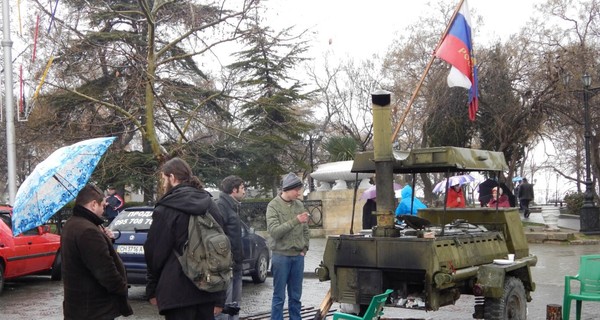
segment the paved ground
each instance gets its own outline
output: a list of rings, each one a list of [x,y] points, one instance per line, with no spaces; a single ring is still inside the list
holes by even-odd
[[[585,245],[554,244],[530,244],[530,252],[538,256],[538,265],[532,269],[532,276],[537,285],[536,291],[532,293],[533,301],[528,304],[528,320],[546,320],[546,305],[551,304],[562,304],[564,285],[564,275],[575,275],[579,267],[579,256],[600,253],[600,244]],[[62,282],[49,281],[49,277],[34,276],[23,278],[17,281],[7,283],[4,291],[0,297],[0,319],[15,320],[47,320],[62,319]],[[322,258],[326,240],[321,238],[313,238],[311,242],[310,250],[306,258],[304,289],[302,301],[303,305],[315,308],[319,306],[329,288],[329,282],[320,282],[314,276],[314,270],[319,264]],[[472,319],[474,301],[472,296],[461,296],[456,305],[444,307],[437,312],[431,312],[385,307],[385,317],[401,319],[462,320]],[[269,311],[272,293],[272,279],[268,278],[264,284],[253,284],[249,280],[244,283],[241,316]],[[134,310],[134,315],[123,319],[147,320],[162,319],[157,313],[156,308],[148,303],[144,297],[144,287],[131,287],[129,298]],[[600,303],[583,303],[583,320],[600,319]],[[568,225],[573,231],[578,229],[578,220],[563,217],[559,222],[559,226],[566,229]],[[542,222],[541,213],[532,213],[529,221],[534,222]],[[571,319],[575,319],[573,305]],[[335,303],[333,308],[340,308]]]

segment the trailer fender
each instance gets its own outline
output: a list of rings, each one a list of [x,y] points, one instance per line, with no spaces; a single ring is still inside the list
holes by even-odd
[[[505,268],[498,267],[493,265],[484,265],[479,267],[477,274],[477,280],[474,286],[474,294],[486,297],[495,298],[501,298],[503,295],[504,283],[506,272]]]

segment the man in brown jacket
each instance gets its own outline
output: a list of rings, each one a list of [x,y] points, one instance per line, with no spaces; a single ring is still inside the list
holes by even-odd
[[[64,319],[96,319],[100,320],[113,319],[120,316],[127,316],[133,313],[127,299],[128,290],[125,270],[122,262],[113,247],[111,238],[112,233],[101,226],[104,221],[102,217],[106,203],[102,191],[95,186],[87,184],[77,195],[72,217],[67,221],[62,231],[61,238],[62,270],[64,289],[64,298],[63,305]]]

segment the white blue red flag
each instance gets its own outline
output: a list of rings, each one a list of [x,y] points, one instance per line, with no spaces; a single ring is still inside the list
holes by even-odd
[[[435,54],[439,58],[444,60],[452,65],[452,67],[448,76],[447,80],[450,87],[460,86],[469,89],[469,97],[468,101],[469,107],[469,119],[474,122],[478,108],[478,89],[477,70],[474,58],[471,37],[471,25],[468,7],[466,0],[462,4],[451,25],[448,32],[443,39],[441,44]]]

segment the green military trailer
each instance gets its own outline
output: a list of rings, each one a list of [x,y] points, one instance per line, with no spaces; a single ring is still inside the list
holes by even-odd
[[[440,147],[379,154],[375,151],[356,154],[352,172],[377,172],[378,225],[371,231],[358,234],[345,234],[328,237],[323,259],[317,273],[321,281],[331,281],[330,295],[332,301],[360,306],[362,311],[368,305],[372,297],[389,289],[394,289],[389,306],[436,311],[441,307],[454,304],[463,294],[475,295],[474,319],[527,319],[526,303],[531,301],[531,293],[536,288],[529,269],[537,264],[537,258],[530,253],[517,208],[430,208],[419,210],[417,218],[406,217],[408,224],[414,226],[401,229],[393,223],[393,209],[388,203],[393,203],[392,174],[414,174],[429,172],[443,172],[449,175],[459,172],[480,171],[502,171],[508,169],[503,154],[499,152],[453,147]],[[509,254],[514,255],[514,260],[509,259]],[[383,203],[380,210],[380,196]]]

